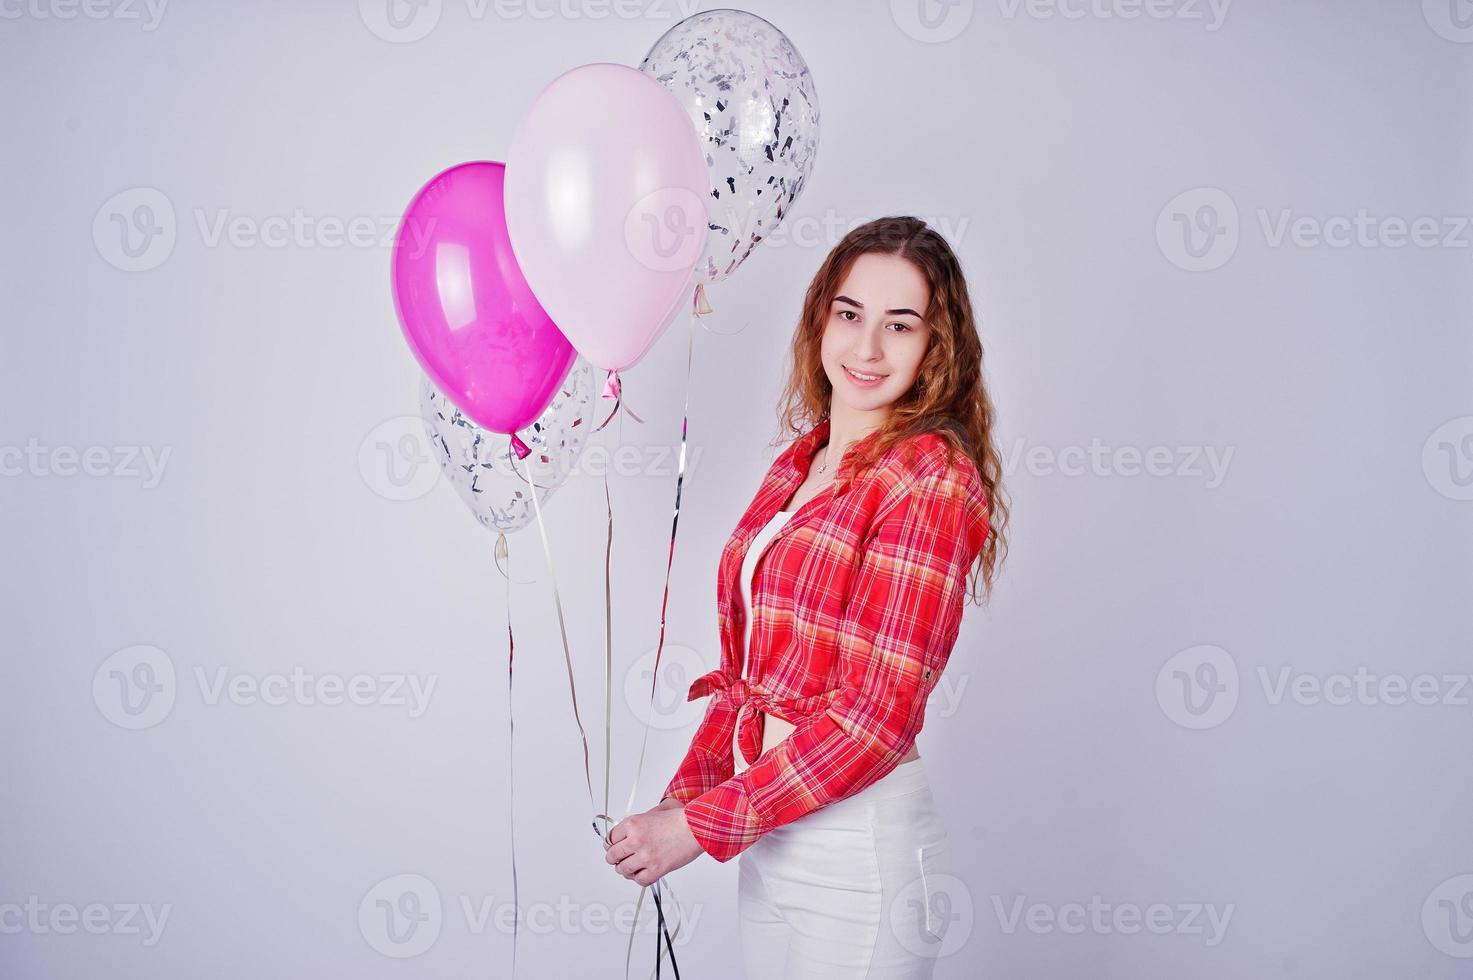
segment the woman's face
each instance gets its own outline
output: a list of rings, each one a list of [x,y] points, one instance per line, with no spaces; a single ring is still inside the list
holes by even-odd
[[[863,253],[853,263],[831,302],[821,340],[821,360],[833,389],[833,396],[854,411],[869,412],[888,407],[907,393],[915,381],[930,339],[930,327],[921,319],[929,304],[930,291],[922,272],[908,260],[889,254]],[[873,378],[878,375],[878,381],[854,376],[854,372]]]

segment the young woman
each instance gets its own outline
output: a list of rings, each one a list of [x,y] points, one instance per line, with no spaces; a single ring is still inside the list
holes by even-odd
[[[918,218],[890,216],[854,229],[830,253],[807,290],[782,411],[786,431],[799,436],[776,458],[721,556],[717,588],[721,666],[693,682],[687,699],[712,696],[689,750],[655,809],[627,817],[610,830],[606,859],[620,874],[645,886],[705,853],[722,863],[740,854],[738,893],[746,974],[753,978],[929,978],[948,922],[949,845],[915,743],[926,705],[955,643],[974,565],[990,595],[1006,518],[991,402],[982,382],[982,350],[963,273],[946,241]]]

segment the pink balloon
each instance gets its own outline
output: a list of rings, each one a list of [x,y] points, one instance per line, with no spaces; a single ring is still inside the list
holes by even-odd
[[[708,175],[699,137],[683,106],[669,90],[645,74],[624,65],[597,63],[575,68],[557,77],[542,90],[516,127],[507,156],[506,191],[507,228],[519,264],[540,301],[582,355],[597,366],[615,373],[637,363],[691,298],[696,283],[693,273],[708,236]]]
[[[569,372],[576,355],[574,347],[546,313],[519,268],[506,229],[504,203],[504,165],[496,162],[468,162],[449,168],[432,179],[412,200],[396,234],[391,283],[400,324],[414,355],[436,386],[481,428],[513,436],[541,416]]]

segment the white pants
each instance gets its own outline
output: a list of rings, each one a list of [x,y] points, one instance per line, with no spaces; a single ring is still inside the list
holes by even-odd
[[[948,840],[920,758],[902,764],[860,792],[768,832],[739,855],[738,907],[746,978],[752,980],[829,980],[836,977],[876,980],[930,980],[946,926],[945,896],[938,893],[942,875],[951,874]]]

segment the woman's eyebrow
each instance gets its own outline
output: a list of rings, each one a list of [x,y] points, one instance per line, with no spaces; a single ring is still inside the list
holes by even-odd
[[[911,315],[920,318],[920,314],[913,310],[908,308],[899,308],[886,311],[887,315]],[[840,295],[835,297],[834,302],[845,302],[859,309],[864,309],[863,304],[846,296]]]

